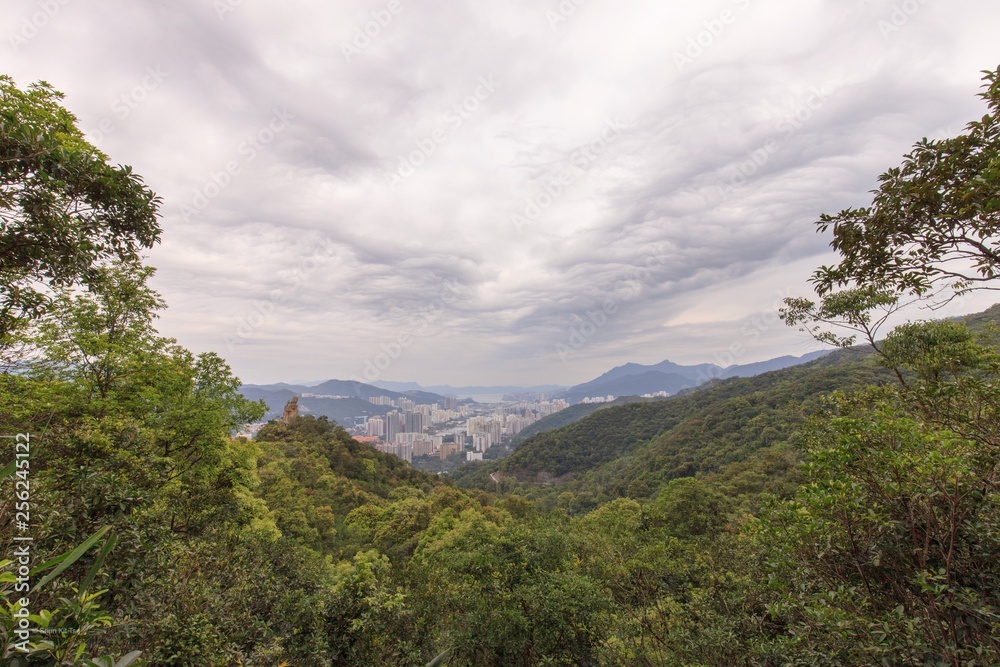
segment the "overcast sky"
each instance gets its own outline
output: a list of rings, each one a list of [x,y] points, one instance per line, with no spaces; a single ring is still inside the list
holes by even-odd
[[[813,224],[820,214],[867,203],[879,173],[894,165],[917,139],[953,136],[986,110],[978,97],[982,70],[1000,65],[1000,3],[990,0],[723,0],[714,2],[574,0],[445,1],[321,0],[5,0],[0,7],[2,70],[22,86],[43,78],[61,91],[90,139],[116,163],[130,164],[162,198],[162,242],[148,254],[167,304],[159,329],[195,351],[217,350],[244,381],[255,383],[332,378],[462,384],[576,384],[625,362],[744,363],[817,349],[808,338],[776,321],[775,306],[782,296],[807,294],[811,270],[833,259]],[[988,295],[953,305],[952,312],[978,311],[993,300]]]

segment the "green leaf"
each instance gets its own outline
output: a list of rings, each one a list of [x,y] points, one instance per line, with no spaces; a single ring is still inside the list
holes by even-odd
[[[138,650],[135,650],[122,657],[115,665],[114,667],[127,667],[135,663],[140,657],[142,652]]]
[[[116,534],[111,534],[104,545],[81,584],[79,588],[79,594],[82,599],[92,583],[96,575],[103,565],[107,557],[118,541]]]
[[[42,570],[54,563],[58,562],[58,566],[41,580],[31,589],[31,593],[35,592],[58,576],[73,564],[100,540],[112,527],[106,526],[93,535],[71,552],[59,557],[40,567],[32,571],[32,573]]]
[[[428,663],[426,667],[439,667],[445,663],[445,662],[450,656],[452,649],[448,649],[443,652]]]

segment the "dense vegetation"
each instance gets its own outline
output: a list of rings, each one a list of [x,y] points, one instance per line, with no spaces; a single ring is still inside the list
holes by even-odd
[[[959,138],[922,144],[883,180],[874,205],[820,220],[834,227],[843,262],[817,272],[817,300],[791,299],[784,318],[845,349],[810,365],[718,385],[682,398],[608,408],[558,430],[530,437],[513,456],[462,475],[465,490],[357,443],[333,423],[308,417],[267,426],[253,442],[231,435],[263,414],[263,406],[244,399],[227,364],[213,353],[195,355],[155,332],[155,314],[163,306],[135,252],[158,239],[155,197],[133,176],[88,146],[51,90],[40,86],[23,93],[2,79],[0,241],[11,248],[2,256],[0,435],[30,434],[30,458],[15,458],[16,440],[3,439],[0,570],[2,662],[11,665],[488,665],[1000,665],[1000,363],[993,311],[973,323],[916,321],[880,335],[882,316],[914,298],[943,298],[941,289],[991,283],[1000,268],[996,223],[1000,208],[1000,69],[985,76],[989,114]],[[57,247],[93,238],[86,251],[61,265]],[[34,538],[26,565],[17,551],[26,535]],[[850,349],[858,335],[873,346],[871,353]],[[503,475],[499,492],[485,475],[494,469]],[[539,483],[538,472],[560,478],[551,487]]]
[[[724,380],[709,388],[665,400],[628,404],[598,412],[562,428],[546,431],[527,439],[514,453],[500,461],[467,468],[455,477],[462,486],[489,488],[489,473],[494,472],[507,480],[507,487],[537,494],[536,480],[557,478],[558,489],[588,493],[592,502],[599,501],[593,494],[601,491],[600,501],[619,496],[645,497],[673,478],[718,471],[730,464],[745,461],[759,450],[786,445],[795,440],[806,415],[819,411],[823,397],[831,392],[891,381],[892,375],[864,351],[844,350],[806,364],[753,377]]]
[[[546,416],[531,424],[512,439],[511,446],[516,447],[536,434],[559,428],[576,422],[600,410],[619,405],[634,403],[650,402],[658,399],[631,396],[619,398],[607,403],[580,403]]]

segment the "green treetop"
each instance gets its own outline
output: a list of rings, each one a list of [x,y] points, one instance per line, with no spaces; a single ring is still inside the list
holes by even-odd
[[[160,230],[157,218],[159,200],[127,166],[112,166],[105,155],[88,142],[76,125],[76,118],[59,104],[63,96],[42,81],[21,91],[8,76],[0,76],[0,344],[17,324],[42,312],[48,300],[50,287],[90,282],[97,267],[110,260],[135,261],[143,248],[149,248],[159,240]]]

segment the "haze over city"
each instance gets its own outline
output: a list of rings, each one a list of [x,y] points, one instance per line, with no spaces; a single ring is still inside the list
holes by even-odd
[[[881,172],[897,164],[917,137],[953,137],[981,113],[981,70],[996,66],[995,35],[1000,6],[986,2],[853,1],[665,3],[640,0],[624,6],[599,0],[494,3],[438,2],[245,3],[235,0],[130,3],[11,0],[2,5],[5,71],[21,86],[43,79],[60,91],[89,138],[116,163],[130,164],[163,199],[162,240],[147,260],[159,269],[153,283],[169,303],[158,328],[194,351],[217,350],[246,383],[325,379],[412,380],[427,384],[576,384],[625,362],[745,363],[818,349],[810,339],[778,322],[774,310],[782,297],[808,294],[810,272],[830,259],[827,237],[814,232],[818,214],[866,204]],[[994,300],[988,293],[956,303],[934,316],[982,310]]]

